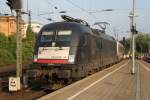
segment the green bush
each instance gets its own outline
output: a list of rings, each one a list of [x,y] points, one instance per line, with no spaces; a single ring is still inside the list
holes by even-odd
[[[26,41],[28,42],[23,42],[22,51],[23,49],[22,54],[23,60],[24,62],[31,61],[33,58],[33,49],[34,47],[29,43],[31,42]]]
[[[3,65],[15,63],[15,59],[11,52],[7,51],[9,50],[4,49],[0,49],[0,65]]]
[[[35,32],[34,34],[30,28],[28,28],[27,32],[27,36],[23,41],[22,49],[23,51],[22,50],[23,54],[22,52],[23,61],[26,62],[34,60],[33,59],[34,46],[35,42]]]
[[[8,49],[16,59],[16,36],[14,35],[12,35],[8,37]]]
[[[13,35],[8,37],[6,36],[2,33],[0,33],[0,65],[12,64],[16,63],[16,35]],[[23,62],[31,62],[33,58],[33,52],[34,48],[35,38],[34,34],[31,29],[27,31],[27,36],[26,38],[21,41],[23,41],[22,44],[22,54]]]
[[[5,48],[6,49],[8,45],[7,46],[8,42],[8,38],[3,34],[5,33],[0,33],[0,48]]]

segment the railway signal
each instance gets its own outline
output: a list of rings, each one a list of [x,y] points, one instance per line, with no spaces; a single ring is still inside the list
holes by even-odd
[[[22,8],[22,0],[7,0],[6,4],[10,7],[11,10],[17,10],[18,8],[18,10]]]
[[[11,11],[13,8],[13,1],[11,0],[7,0],[6,4],[10,7]]]
[[[6,4],[8,5],[11,11],[11,14],[13,14],[12,10],[13,8],[13,1],[11,0],[7,0]]]
[[[134,35],[138,34],[138,31],[137,31],[135,26],[132,26],[131,31]]]

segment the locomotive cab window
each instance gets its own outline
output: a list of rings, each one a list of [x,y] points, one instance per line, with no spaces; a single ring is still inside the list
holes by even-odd
[[[57,41],[64,41],[69,42],[71,40],[71,36],[72,32],[71,30],[62,30],[58,31],[57,37]]]
[[[52,41],[54,32],[53,31],[45,32],[47,31],[44,32],[43,30],[41,37],[40,42],[48,42]]]

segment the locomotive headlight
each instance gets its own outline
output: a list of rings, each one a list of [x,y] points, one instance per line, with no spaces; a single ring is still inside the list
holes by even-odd
[[[37,62],[37,55],[34,55],[34,62]]]
[[[70,63],[74,63],[75,57],[75,55],[69,55],[69,59],[68,62]]]

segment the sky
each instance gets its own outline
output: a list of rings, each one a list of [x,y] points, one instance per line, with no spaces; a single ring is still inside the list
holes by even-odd
[[[130,32],[130,18],[128,17],[132,9],[132,4],[133,0],[28,0],[28,9],[31,10],[32,14],[32,21],[38,22],[44,25],[48,23],[50,23],[53,21],[49,21],[46,19],[50,18],[56,21],[61,21],[60,15],[63,15],[58,12],[62,11],[66,11],[67,13],[65,14],[75,18],[79,18],[84,20],[88,22],[91,26],[91,27],[95,27],[94,26],[93,24],[96,22],[108,22],[110,25],[107,26],[108,34],[109,34],[113,36],[115,31],[118,35],[119,39],[121,39],[123,37],[129,37],[130,35],[129,30]],[[143,32],[150,33],[150,0],[135,0],[136,2],[136,16],[137,14],[136,21],[137,29],[139,32]],[[10,11],[8,7],[5,3],[7,1],[3,0],[0,0],[0,11],[2,14],[6,13],[10,13]],[[27,0],[23,0],[23,10],[26,11],[27,11]],[[104,11],[102,11],[106,9],[113,9],[113,11]],[[23,17],[27,22],[27,15],[24,15]],[[91,11],[98,11],[98,12],[90,14]],[[53,13],[53,14],[51,13],[52,11]],[[57,10],[56,8],[57,6]]]

